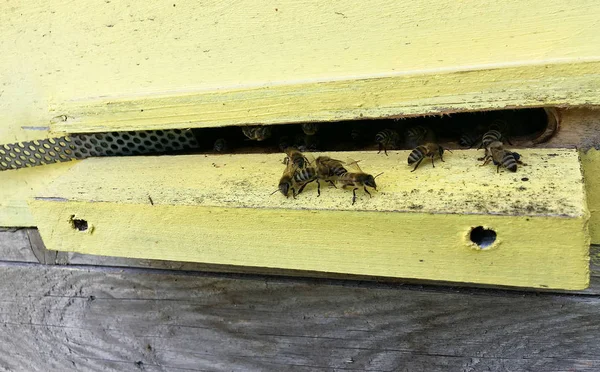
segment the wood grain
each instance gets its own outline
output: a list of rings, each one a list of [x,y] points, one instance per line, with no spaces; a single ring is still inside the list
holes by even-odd
[[[5,331],[0,336],[1,364],[4,369],[36,371],[81,370],[100,371],[113,370],[272,371],[287,370],[434,371],[463,370],[594,371],[600,368],[600,347],[596,341],[600,335],[600,320],[597,316],[598,296],[551,295],[443,288],[436,289],[407,285],[374,286],[370,284],[312,280],[292,280],[245,276],[234,278],[206,275],[190,275],[130,269],[117,270],[3,265],[0,274],[0,296],[4,299],[0,321]]]
[[[0,50],[9,50],[0,61],[0,143],[45,137],[52,114],[47,110],[51,104],[92,98],[179,94],[189,92],[228,90],[338,80],[356,80],[393,75],[434,76],[446,72],[578,63],[599,60],[598,16],[600,8],[596,1],[587,0],[572,4],[560,0],[480,1],[475,5],[451,0],[403,1],[378,0],[360,4],[350,0],[332,2],[283,0],[275,4],[267,0],[246,0],[233,2],[180,0],[176,2],[150,3],[140,0],[127,3],[87,0],[82,2],[27,0],[3,5],[0,26]],[[519,90],[521,73],[503,75],[514,79],[513,88]],[[561,97],[563,92],[540,88],[552,97]],[[533,95],[522,99],[546,101],[546,95]],[[369,91],[365,97],[367,103],[380,91]],[[427,83],[433,87],[438,81],[434,78]],[[543,69],[539,77],[551,77]],[[565,79],[562,84],[569,84],[576,79]],[[588,94],[581,88],[575,95]],[[551,79],[545,83],[562,83]],[[497,100],[487,98],[488,105]],[[595,88],[589,93],[596,98]]]
[[[475,167],[477,153],[473,151],[456,151],[436,167],[424,166],[413,174],[406,164],[407,151],[391,152],[388,157],[367,152],[339,153],[335,156],[359,158],[365,170],[386,171],[378,180],[378,193],[371,198],[359,194],[359,200],[352,206],[351,190],[325,189],[319,198],[312,187],[296,199],[271,194],[284,168],[278,154],[209,156],[147,157],[84,160],[30,203],[45,242],[51,249],[110,256],[312,271],[542,288],[583,289],[588,285],[588,238],[585,227],[587,216],[579,159],[576,150],[525,150],[520,153],[530,164],[517,174],[497,173],[495,167]],[[475,226],[485,226],[498,232],[497,239],[489,249],[482,250],[469,239],[469,233]],[[73,227],[75,219],[88,221],[84,232]]]

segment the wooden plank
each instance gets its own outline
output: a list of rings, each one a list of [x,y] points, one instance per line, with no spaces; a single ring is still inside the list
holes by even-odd
[[[76,101],[55,107],[55,112],[68,120],[53,121],[51,129],[61,132],[102,132],[136,130],[254,124],[282,124],[312,121],[336,121],[372,118],[412,116],[435,113],[550,105],[573,105],[600,104],[600,97],[596,94],[600,87],[600,62],[553,64],[545,63],[537,65],[491,69],[481,69],[402,75],[368,79],[359,79],[243,89],[226,90],[180,95],[166,95],[157,97],[109,98],[87,101]]]
[[[31,248],[31,242],[29,236],[30,229],[12,229],[0,228],[0,261],[28,262],[33,263],[37,263],[38,261]]]
[[[361,196],[354,206],[349,190],[324,189],[319,199],[310,188],[296,200],[271,194],[284,168],[280,155],[241,155],[89,159],[82,162],[31,202],[43,238],[50,249],[102,255],[341,273],[543,288],[582,289],[588,285],[588,239],[585,227],[587,217],[581,172],[576,150],[526,150],[521,153],[529,164],[516,174],[496,173],[495,167],[477,167],[476,151],[457,151],[435,168],[426,165],[413,174],[405,164],[407,151],[390,153],[389,157],[372,153],[337,154],[360,159],[366,169],[386,172],[378,180],[380,192],[371,199]],[[491,226],[499,235],[491,249],[479,250],[467,237],[474,226]],[[83,232],[74,228],[73,219],[87,220],[87,229]]]
[[[156,269],[173,271],[215,273],[247,274],[273,276],[283,276],[299,278],[327,278],[339,280],[349,280],[357,282],[365,282],[380,283],[384,286],[391,283],[422,284],[441,286],[448,286],[452,283],[437,281],[420,281],[392,278],[324,273],[305,271],[242,267],[229,265],[214,265],[201,263],[174,261],[128,258],[92,255],[73,252],[62,252],[47,250],[36,229],[0,230],[0,243],[5,242],[2,246],[7,248],[0,251],[0,261],[11,261],[11,252],[15,250],[15,246],[23,246],[28,248],[18,250],[26,254],[27,260],[21,258],[14,261],[40,263],[48,265],[67,265],[82,266]],[[600,246],[592,245],[590,249],[590,287],[574,293],[589,294],[600,294]],[[28,234],[20,234],[17,241],[14,232],[23,230]],[[561,291],[551,290],[542,290],[546,292],[561,293]],[[471,287],[486,288],[486,286],[471,285]],[[27,249],[34,253],[27,253]],[[6,237],[5,234],[12,234]]]
[[[27,200],[35,195],[40,189],[44,188],[56,178],[68,171],[77,162],[73,162],[52,164],[43,166],[13,170],[2,171],[0,178],[0,226],[7,227],[25,227],[36,226],[28,206]]]
[[[437,86],[438,78],[449,84],[444,72],[498,70],[505,85],[509,71],[513,71],[514,89],[537,74],[528,69],[531,65],[538,73],[540,85],[531,87],[531,97],[547,104],[556,98],[564,103],[590,102],[597,101],[597,80],[593,65],[600,60],[600,35],[597,32],[600,4],[592,0],[579,1],[577,5],[558,0],[480,1],[477,5],[449,0],[397,1],[377,0],[358,5],[353,1],[282,0],[276,5],[265,0],[241,0],[224,4],[224,2],[181,0],[176,3],[154,4],[138,0],[131,3],[84,1],[76,2],[21,1],[2,8],[5,21],[0,22],[0,49],[12,51],[0,61],[0,142],[34,139],[44,134],[52,116],[48,111],[49,105],[100,97],[139,97],[140,95],[176,95],[187,92],[233,90],[251,87],[293,86],[296,83],[366,79],[398,75],[425,77],[419,82]],[[531,98],[516,94],[513,101],[506,96],[488,93],[488,105],[504,96],[504,105],[513,102],[530,104]],[[365,91],[363,115],[371,115],[368,109],[379,97],[380,90]],[[347,98],[345,110],[354,111],[357,100]],[[202,120],[217,119],[219,115],[204,110]],[[560,63],[575,76],[568,78],[554,69],[561,70]],[[567,87],[564,96],[549,89]],[[590,89],[592,101],[587,102],[585,90]],[[474,91],[481,91],[479,85],[468,84]],[[548,72],[540,73],[539,67],[548,65]],[[573,86],[582,83],[581,89],[573,93]],[[233,108],[218,107],[234,115]],[[339,92],[338,99],[352,92]],[[235,103],[240,110],[244,106],[239,100]],[[560,84],[552,78],[568,80]],[[257,121],[255,111],[249,121]],[[389,85],[385,94],[395,91]],[[76,14],[77,17],[64,17],[65,14]],[[441,93],[448,88],[440,84]],[[482,74],[491,78],[494,72]],[[477,99],[471,105],[481,105]]]
[[[180,371],[272,371],[353,370],[362,371],[419,370],[436,371],[459,370],[596,371],[600,366],[600,346],[596,341],[600,336],[600,321],[597,315],[600,298],[596,296],[550,295],[481,290],[437,289],[406,285],[374,286],[370,284],[315,280],[291,280],[257,277],[230,278],[221,276],[191,275],[128,269],[113,270],[3,265],[0,274],[0,296],[4,299],[0,320],[5,331],[0,334],[3,368],[13,370],[44,371],[72,370],[111,371],[115,370]]]

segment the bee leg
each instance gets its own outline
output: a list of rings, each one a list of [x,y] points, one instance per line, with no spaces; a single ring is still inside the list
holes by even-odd
[[[497,167],[497,173],[499,173],[499,170],[501,166],[501,164],[498,164]]]
[[[337,187],[333,181],[329,180],[326,181],[329,182],[331,186],[333,186],[334,188],[338,188]]]
[[[381,153],[381,152],[383,148],[382,144],[380,143],[378,144],[379,146],[378,154]]]
[[[418,167],[424,158],[421,158],[416,164],[414,168],[411,172],[414,172]]]
[[[510,145],[512,146],[513,144],[510,140],[510,138],[508,137],[506,137],[506,140],[509,144]]]
[[[481,160],[485,160],[485,162],[479,166],[484,166],[488,164],[492,158],[490,156],[487,156]]]
[[[297,195],[297,194],[295,189],[293,188],[291,188],[292,192],[292,195],[295,200]]]
[[[365,193],[366,193],[371,197],[373,196],[371,194],[367,189],[365,185],[364,189]]]
[[[299,192],[295,195],[299,195],[304,189],[308,183],[304,183],[300,188],[298,191]]]
[[[317,185],[317,189],[318,195],[317,195],[319,198],[320,194],[320,183],[317,179],[316,181]]]
[[[434,161],[434,156],[431,156],[431,159],[433,168],[435,168]]]
[[[443,160],[443,155],[440,155],[440,159],[442,162],[446,162]]]
[[[388,156],[387,151],[387,149],[384,145],[384,152],[386,156]]]
[[[355,203],[356,197],[356,190],[359,188],[354,188],[353,190],[353,194],[352,205],[356,204]]]

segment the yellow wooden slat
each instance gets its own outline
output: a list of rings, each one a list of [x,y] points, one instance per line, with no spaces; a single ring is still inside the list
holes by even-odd
[[[547,105],[571,105],[600,104],[600,62],[539,65],[413,75],[402,75],[370,79],[336,81],[203,93],[154,97],[142,97],[126,99],[106,99],[71,102],[55,108],[57,114],[65,115],[67,120],[53,121],[51,129],[62,132],[100,132],[126,130],[174,128],[253,124],[281,124],[308,121],[334,121],[464,111]]]
[[[259,109],[248,116],[249,121],[273,120],[276,113],[287,119],[335,117],[331,110],[341,109],[340,117],[376,114],[378,102],[384,103],[390,99],[378,96],[398,93],[394,86],[417,89],[414,104],[430,103],[429,109],[492,106],[498,98],[504,104],[529,105],[538,99],[541,104],[556,101],[573,104],[598,101],[594,64],[600,60],[600,35],[597,31],[600,8],[598,1],[527,0],[509,1],[486,0],[477,2],[448,0],[402,1],[378,0],[360,3],[354,1],[284,0],[275,3],[265,0],[244,0],[232,2],[183,0],[165,3],[136,0],[129,2],[84,0],[80,2],[25,0],[0,4],[0,50],[5,51],[0,63],[0,142],[42,138],[52,116],[62,114],[63,104],[80,100],[85,114],[91,98],[106,97],[110,102],[125,97],[137,99],[144,96],[176,96],[191,92],[225,92],[221,99],[201,107],[202,118],[193,110],[190,118],[176,117],[178,123],[189,121],[194,125],[238,122],[246,106],[238,99],[233,106],[216,107],[238,91],[253,87],[268,87],[263,98],[256,100],[255,94],[245,97],[267,108],[262,117]],[[287,97],[271,100],[271,88],[282,87],[278,92],[284,95],[299,85],[326,82],[336,90],[338,82],[379,78],[388,82],[383,91],[363,89],[363,100],[342,90],[325,102],[322,108],[314,107],[303,116],[296,112],[289,116],[276,108],[279,101],[285,106]],[[453,72],[495,70],[504,70],[497,85],[492,84],[495,73],[482,73],[465,86]],[[411,100],[403,99],[381,106],[381,113],[410,113]],[[519,87],[522,79],[540,79],[540,85],[533,85],[529,97]],[[568,77],[559,71],[544,67],[562,63],[572,71]],[[581,92],[573,92],[570,79],[583,87]],[[138,116],[137,126],[146,125],[147,116]],[[57,106],[59,112],[48,112],[51,103]],[[307,99],[300,90],[300,102],[311,103]],[[441,96],[457,97],[457,101],[443,100]],[[452,85],[460,95],[454,96],[448,85]],[[472,97],[481,87],[485,95]],[[90,123],[84,130],[100,130]],[[417,90],[418,83],[430,88]],[[563,96],[557,91],[570,87]]]
[[[53,164],[37,167],[9,170],[0,172],[0,227],[27,227],[36,226],[27,203],[28,199],[34,197],[39,190],[44,188],[56,178],[67,172],[77,162],[73,162]]]
[[[394,152],[388,157],[371,153],[340,153],[335,156],[360,159],[363,169],[372,173],[385,172],[378,180],[379,192],[369,198],[360,191],[355,205],[351,204],[351,191],[324,187],[319,198],[311,185],[296,199],[287,199],[278,193],[271,195],[284,168],[281,155],[252,155],[200,156],[89,159],[84,161],[37,195],[31,204],[40,231],[48,248],[94,254],[343,273],[545,288],[580,289],[587,286],[589,237],[586,230],[588,215],[577,150],[552,150],[522,150],[523,160],[529,164],[516,173],[496,172],[495,166],[478,167],[476,151],[456,151],[433,168],[427,161],[413,174],[406,163],[407,151]],[[468,238],[470,228],[481,225],[494,229],[499,236],[490,249],[478,250]],[[73,219],[87,220],[88,228],[82,232],[74,228]]]

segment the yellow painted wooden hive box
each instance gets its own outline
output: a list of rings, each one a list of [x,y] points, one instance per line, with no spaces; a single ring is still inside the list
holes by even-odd
[[[412,279],[518,287],[576,290],[586,288],[589,281],[589,245],[600,242],[600,156],[596,149],[600,141],[600,44],[598,1],[457,1],[443,0],[354,3],[350,1],[209,1],[48,3],[35,0],[1,4],[0,31],[0,227],[37,227],[48,249],[112,256],[197,262],[235,267],[248,272],[268,268],[291,274]],[[333,187],[321,181],[320,197],[313,181],[295,198],[277,192],[281,176],[292,167],[283,163],[287,146],[301,148],[308,160],[327,155],[351,167],[353,162],[376,178],[377,190],[358,188]],[[498,129],[507,153],[521,161],[516,172],[480,161],[487,149],[476,150],[485,132]],[[414,171],[407,163],[412,149],[428,141],[447,149],[442,159],[426,160]],[[382,152],[375,141],[388,128],[399,136]],[[254,128],[268,132],[265,138],[251,138]],[[429,134],[412,141],[422,127]]]

